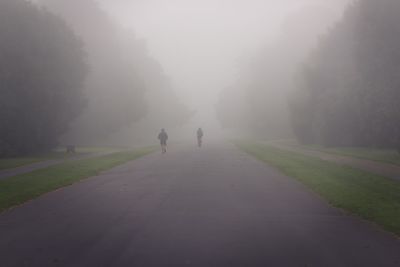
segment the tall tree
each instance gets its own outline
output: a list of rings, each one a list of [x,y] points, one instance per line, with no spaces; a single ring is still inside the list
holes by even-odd
[[[217,108],[217,113],[223,125],[228,128],[232,128],[237,130],[246,129],[249,134],[258,138],[287,138],[293,136],[290,120],[287,97],[294,87],[293,76],[301,62],[317,41],[317,37],[330,25],[336,20],[335,14],[331,14],[330,10],[323,6],[312,6],[300,10],[296,12],[286,20],[282,27],[283,34],[277,42],[264,47],[253,56],[249,64],[240,71],[240,75],[235,85],[224,90],[221,95],[219,104]]]
[[[168,122],[173,123],[184,121],[188,118],[189,111],[177,99],[167,79],[158,63],[148,55],[145,43],[135,38],[134,34],[118,25],[94,0],[41,0],[47,8],[60,15],[71,24],[75,31],[84,41],[91,68],[91,72],[87,83],[88,107],[83,114],[74,124],[73,130],[67,135],[67,139],[79,142],[88,142],[109,140],[112,136],[119,132],[133,127],[150,113],[155,112],[157,117],[164,117],[168,118],[168,114],[180,114]],[[162,99],[159,105],[153,105],[153,99]],[[169,109],[163,107],[167,104]]]
[[[84,43],[90,67],[90,71],[86,85],[86,93],[88,100],[88,105],[82,115],[74,122],[72,131],[68,134],[67,141],[74,142],[102,139],[140,119],[146,114],[146,103],[144,99],[145,89],[144,81],[140,78],[135,69],[136,63],[132,55],[127,52],[121,34],[121,30],[114,22],[100,7],[94,0],[41,0],[46,8],[59,15],[71,25],[77,35],[81,37]]]
[[[0,5],[0,151],[0,156],[20,155],[47,150],[55,146],[60,135],[67,130],[70,122],[78,116],[85,104],[83,85],[87,71],[82,44],[62,20],[24,0],[1,0]]]
[[[399,147],[400,141],[400,109],[398,104],[400,100],[400,78],[398,74],[400,69],[400,53],[397,48],[400,44],[400,19],[397,15],[400,11],[400,2],[395,0],[385,0],[379,1],[363,0],[356,2],[349,7],[342,21],[321,40],[318,47],[305,63],[299,79],[301,82],[296,93],[292,97],[292,113],[294,129],[301,141],[333,146],[355,146]]]

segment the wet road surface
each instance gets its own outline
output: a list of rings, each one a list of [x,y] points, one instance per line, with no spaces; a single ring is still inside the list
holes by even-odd
[[[0,267],[18,266],[62,266],[81,267],[124,266],[135,267],[172,266],[220,267],[231,266],[245,267],[288,266],[335,266],[400,266],[400,240],[369,223],[348,215],[330,206],[298,182],[281,174],[274,169],[243,153],[229,143],[216,143],[199,149],[191,146],[171,147],[166,155],[155,153],[69,187],[51,193],[0,215]]]

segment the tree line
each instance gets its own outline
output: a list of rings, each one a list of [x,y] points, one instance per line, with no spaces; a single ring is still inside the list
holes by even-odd
[[[17,0],[1,0],[0,5],[0,123],[0,155],[20,155],[36,151],[40,152],[52,148],[57,142],[57,137],[65,131],[70,121],[77,117],[84,107],[86,101],[83,92],[84,82],[88,69],[85,59],[85,52],[81,41],[64,22],[52,14],[25,1]]]
[[[296,91],[290,96],[290,105],[293,128],[297,137],[301,142],[317,144],[328,146],[359,146],[385,148],[400,148],[400,49],[400,2],[396,0],[360,0],[350,5],[344,15],[343,19],[321,38],[317,47],[303,64],[296,78],[298,87]]]
[[[295,87],[292,77],[296,72],[299,64],[305,59],[311,48],[316,45],[318,35],[322,33],[337,18],[322,6],[310,6],[299,10],[290,15],[283,23],[280,35],[277,40],[266,45],[245,60],[240,69],[237,81],[231,86],[222,91],[217,108],[217,114],[222,125],[226,128],[246,137],[262,139],[293,138],[288,105],[288,96]]]
[[[221,122],[228,128],[245,129],[258,138],[282,138],[295,137],[303,144],[317,144],[325,146],[355,146],[385,148],[400,148],[400,45],[400,0],[356,0],[347,6],[343,15],[339,19],[324,20],[330,16],[317,10],[313,10],[294,24],[290,31],[283,31],[282,40],[275,45],[269,45],[253,57],[250,66],[240,72],[240,78],[235,85],[223,91],[217,110]]]
[[[170,110],[181,115],[168,123],[179,124],[190,118],[191,113],[178,99],[174,94],[170,83],[157,62],[148,55],[144,41],[136,39],[134,34],[117,25],[94,0],[39,0],[40,5],[23,0],[0,0],[0,156],[16,156],[47,151],[58,145],[61,138],[68,141],[104,139],[121,129],[127,127],[144,118],[149,111],[149,101],[146,93],[157,91],[169,96],[166,100],[170,106]],[[160,116],[166,113],[161,109]]]

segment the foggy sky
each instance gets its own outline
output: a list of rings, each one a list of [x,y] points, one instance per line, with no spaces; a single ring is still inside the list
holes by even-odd
[[[129,28],[133,28],[139,38],[146,39],[150,52],[162,65],[165,71],[172,80],[178,94],[187,105],[198,112],[197,116],[194,120],[199,124],[209,124],[214,118],[214,107],[220,91],[235,81],[238,69],[244,61],[262,47],[279,39],[284,22],[304,6],[319,6],[325,9],[334,16],[339,17],[347,0],[201,0],[99,0],[114,18]]]

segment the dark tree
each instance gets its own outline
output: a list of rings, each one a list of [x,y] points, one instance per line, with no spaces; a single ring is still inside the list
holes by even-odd
[[[180,102],[176,95],[170,82],[164,73],[159,63],[151,57],[147,51],[146,42],[137,39],[132,32],[124,29],[114,21],[95,0],[39,0],[47,8],[63,17],[73,28],[76,33],[83,39],[87,52],[91,70],[86,87],[86,92],[88,96],[88,106],[83,113],[74,123],[71,131],[65,136],[65,140],[88,144],[102,144],[111,140],[121,132],[131,131],[136,135],[140,135],[143,130],[146,136],[150,129],[159,128],[160,124],[172,126],[186,122],[191,114],[187,107]]]
[[[399,147],[400,141],[400,49],[400,15],[400,2],[396,0],[363,0],[352,4],[348,9],[342,21],[321,40],[318,47],[305,63],[299,78],[298,89],[291,99],[291,105],[294,130],[301,141],[309,143],[316,143],[329,146],[369,146],[387,148]]]
[[[39,0],[46,8],[59,15],[71,26],[76,34],[83,40],[88,57],[88,62],[90,66],[90,71],[86,84],[85,92],[88,98],[88,105],[80,117],[73,123],[72,128],[66,139],[70,142],[88,143],[94,140],[106,139],[113,133],[127,126],[143,117],[147,111],[147,105],[144,97],[146,89],[143,79],[138,75],[133,55],[128,49],[123,36],[121,28],[104,12],[96,1],[92,0]]]
[[[222,125],[253,137],[262,139],[293,138],[288,107],[287,95],[295,88],[292,77],[297,70],[299,64],[304,60],[311,49],[317,42],[317,36],[326,30],[327,26],[332,24],[335,19],[335,15],[331,14],[330,10],[317,6],[311,6],[299,10],[289,17],[283,25],[281,38],[275,43],[266,45],[251,58],[248,65],[241,69],[238,80],[234,86],[225,89],[221,95],[217,108],[217,113]],[[305,120],[300,122],[305,125]],[[301,128],[305,130],[306,126]]]
[[[58,137],[67,130],[70,122],[78,116],[85,104],[82,90],[87,70],[82,44],[64,22],[48,12],[24,0],[0,0],[0,152],[0,156],[19,155],[44,151],[52,148],[57,145]]]

